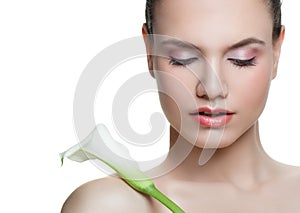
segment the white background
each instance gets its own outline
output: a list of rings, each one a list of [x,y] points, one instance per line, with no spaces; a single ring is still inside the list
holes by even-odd
[[[144,7],[145,1],[123,1],[119,0],[101,1],[56,0],[48,1],[0,1],[0,104],[1,178],[0,189],[1,201],[0,212],[59,212],[64,199],[77,187],[85,182],[102,176],[100,172],[90,163],[79,164],[69,161],[61,168],[58,154],[77,142],[73,124],[73,98],[77,82],[83,70],[89,61],[102,49],[120,40],[141,34],[141,26],[144,21]],[[296,0],[283,1],[283,21],[286,26],[286,40],[283,47],[278,77],[273,83],[266,110],[261,119],[261,137],[267,152],[275,159],[285,163],[300,166],[300,149],[298,133],[300,116],[298,112],[300,108],[299,96],[300,86],[299,56],[300,38],[299,26],[300,14],[300,3]]]

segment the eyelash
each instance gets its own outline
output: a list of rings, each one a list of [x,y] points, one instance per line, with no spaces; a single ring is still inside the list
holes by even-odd
[[[185,66],[190,64],[198,59],[199,58],[193,57],[195,58],[182,59],[178,59],[173,57],[169,57],[169,64],[175,66]]]
[[[233,58],[228,58],[228,60],[232,62],[235,65],[242,68],[245,67],[254,66],[256,65],[255,62],[256,57],[255,56],[251,58],[246,60],[242,60]]]
[[[256,57],[255,56],[249,59],[245,60],[244,60],[232,58],[228,58],[228,60],[232,62],[234,65],[242,68],[245,67],[254,66],[256,65],[255,62]],[[190,64],[196,60],[198,59],[194,57],[195,58],[182,59],[178,59],[173,57],[169,57],[169,64],[175,66],[185,66]]]

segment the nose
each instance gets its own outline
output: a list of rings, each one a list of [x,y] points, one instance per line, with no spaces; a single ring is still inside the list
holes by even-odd
[[[202,98],[208,99],[209,100],[213,100],[219,98],[225,99],[228,95],[228,86],[220,71],[217,72],[215,68],[209,68],[211,69],[205,71],[203,75],[199,76],[198,77],[198,82],[196,86],[196,93],[197,97]]]

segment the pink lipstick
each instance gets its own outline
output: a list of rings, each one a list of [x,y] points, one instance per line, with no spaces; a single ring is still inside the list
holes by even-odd
[[[219,108],[215,109],[211,109],[207,107],[201,107],[203,108],[199,108],[197,112],[191,113],[191,115],[195,116],[200,125],[205,127],[216,128],[221,127],[229,123],[235,113],[229,111],[224,109]]]

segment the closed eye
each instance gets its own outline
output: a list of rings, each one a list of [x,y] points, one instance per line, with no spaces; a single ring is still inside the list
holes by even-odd
[[[228,58],[228,60],[232,62],[235,65],[239,67],[243,67],[254,66],[256,65],[255,61],[256,57],[255,56],[249,59],[245,60],[244,60],[232,58]]]
[[[178,59],[173,57],[169,57],[169,64],[176,66],[185,66],[190,64],[197,60],[199,58],[194,57],[192,58],[182,59]]]

